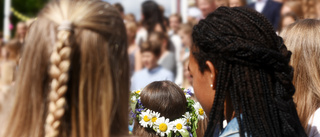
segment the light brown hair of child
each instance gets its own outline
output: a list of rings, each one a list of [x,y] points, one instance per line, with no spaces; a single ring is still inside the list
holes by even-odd
[[[9,137],[84,137],[104,137],[126,135],[128,134],[128,120],[129,78],[126,30],[122,19],[118,11],[111,5],[102,1],[72,1],[63,0],[59,1],[51,1],[39,14],[36,21],[31,26],[24,46],[24,52],[19,69],[15,90],[16,94],[15,101],[12,112],[6,127],[6,132],[4,136]]]

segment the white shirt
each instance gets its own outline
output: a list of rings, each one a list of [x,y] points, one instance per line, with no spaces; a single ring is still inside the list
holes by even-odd
[[[320,109],[319,107],[311,117],[308,123],[308,129],[310,129],[310,132],[308,133],[308,137],[320,137]]]
[[[255,4],[255,10],[259,12],[259,13],[263,13],[262,12],[268,0],[257,0],[257,2]]]
[[[146,29],[144,28],[140,28],[137,33],[136,36],[135,40],[135,44],[139,46],[140,47],[143,42],[147,41],[148,33]]]

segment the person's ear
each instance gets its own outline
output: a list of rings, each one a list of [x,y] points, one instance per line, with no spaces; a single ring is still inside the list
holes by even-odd
[[[206,60],[206,65],[210,74],[211,84],[212,85],[210,85],[212,89],[215,89],[216,87],[216,70],[213,64],[211,63],[213,62],[207,61]]]

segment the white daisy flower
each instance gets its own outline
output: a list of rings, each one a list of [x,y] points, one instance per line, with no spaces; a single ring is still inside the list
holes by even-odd
[[[205,113],[199,102],[197,102],[193,105],[194,109],[195,107],[196,113],[198,116],[199,121],[200,120],[204,119],[205,115]]]
[[[149,108],[148,110],[144,111],[146,112],[142,111],[140,115],[139,115],[141,119],[139,122],[141,126],[146,127],[144,128],[148,127],[148,124],[151,128],[152,124],[152,117],[150,113],[150,112]]]
[[[164,117],[161,117],[157,119],[155,123],[155,127],[156,129],[157,135],[160,135],[162,137],[166,135],[170,135],[169,134],[171,131],[173,127],[171,123],[169,123],[169,119],[165,119]]]
[[[150,113],[152,118],[151,119],[152,123],[155,123],[160,116],[160,113],[154,111],[150,111],[152,112]]]
[[[186,120],[187,123],[191,123],[191,114],[188,112],[186,112],[183,116]]]
[[[131,99],[132,102],[136,102],[136,96],[132,96]]]
[[[178,119],[174,121],[173,122],[173,126],[174,128],[173,129],[176,134],[177,130],[179,132],[185,132],[185,129],[187,129],[186,125],[187,121],[185,118],[182,118]]]

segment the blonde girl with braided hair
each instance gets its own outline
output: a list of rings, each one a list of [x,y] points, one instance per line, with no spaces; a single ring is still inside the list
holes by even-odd
[[[23,55],[15,89],[15,103],[3,136],[8,137],[96,137],[123,136],[128,134],[129,71],[127,49],[127,40],[125,28],[122,18],[116,9],[106,2],[98,1],[79,1],[55,0],[48,4],[39,14],[37,19],[32,25],[27,36]]]

